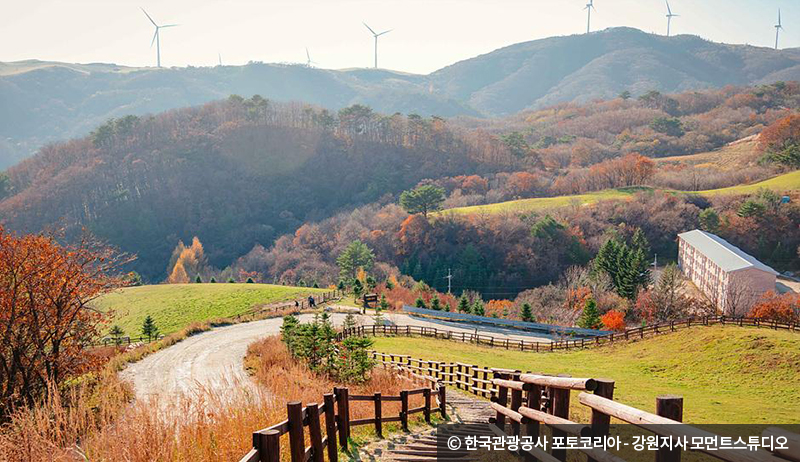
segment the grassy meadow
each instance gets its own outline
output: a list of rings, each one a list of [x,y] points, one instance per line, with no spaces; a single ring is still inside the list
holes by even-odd
[[[574,377],[609,378],[616,381],[615,400],[654,413],[656,395],[676,394],[684,396],[684,421],[697,424],[736,423],[771,424],[786,423],[800,423],[800,401],[796,398],[800,386],[800,337],[796,333],[749,328],[715,326],[693,328],[636,342],[589,350],[552,353],[537,353],[501,350],[447,341],[418,338],[375,338],[375,350],[387,353],[407,354],[417,358],[459,362],[551,374],[568,374]],[[583,419],[588,417],[587,408],[577,403],[577,397],[573,396],[572,403],[573,413]]]
[[[95,302],[96,306],[103,311],[113,311],[113,324],[119,325],[127,335],[138,336],[143,321],[147,315],[152,316],[161,333],[166,335],[175,332],[192,323],[234,316],[247,312],[255,306],[300,298],[313,293],[323,293],[326,289],[319,289],[263,284],[204,283],[206,284],[175,284],[153,285],[125,288],[106,295]]]
[[[582,194],[516,200],[484,205],[461,207],[448,209],[441,213],[452,213],[465,215],[476,214],[517,213],[539,211],[568,206],[572,205],[581,206],[592,204],[602,200],[618,199],[625,199],[629,198],[638,192],[654,190],[653,188],[645,187],[629,187],[625,188],[612,189]],[[762,188],[767,188],[778,192],[800,190],[800,170],[755,183],[702,191],[670,191],[679,194],[692,194],[708,196],[719,195],[737,195],[753,193]]]

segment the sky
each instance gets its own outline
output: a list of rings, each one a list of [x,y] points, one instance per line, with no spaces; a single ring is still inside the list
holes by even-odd
[[[251,61],[274,62],[306,62],[306,47],[317,67],[334,69],[372,66],[374,41],[362,22],[379,31],[394,29],[379,39],[379,66],[393,70],[423,74],[507,45],[546,37],[584,33],[586,26],[585,0],[161,0],[20,0],[4,3],[0,23],[0,62],[34,59],[81,63],[100,62],[131,66],[155,66],[157,51],[149,46],[155,29],[139,8],[144,8],[159,24],[180,24],[161,32],[162,66],[216,66],[220,55],[224,65],[240,65]],[[718,42],[774,47],[778,8],[782,10],[781,48],[800,47],[800,0],[670,0],[673,13],[681,15],[673,19],[672,34],[694,34]],[[666,7],[663,0],[593,0],[592,31],[623,25],[661,34],[666,32]]]

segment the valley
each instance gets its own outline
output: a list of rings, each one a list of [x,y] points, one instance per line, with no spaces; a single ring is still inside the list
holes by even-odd
[[[547,442],[507,453],[545,462],[697,461],[704,453],[726,462],[798,462],[800,433],[800,49],[790,27],[800,18],[792,6],[770,2],[646,2],[542,0],[533,15],[514,15],[532,3],[380,2],[281,3],[175,1],[133,6],[111,1],[89,5],[39,0],[11,6],[9,30],[18,30],[0,60],[0,131],[0,460],[11,462],[88,461],[171,462],[183,461],[311,462],[504,460],[504,454],[462,449],[466,435],[543,438],[573,435],[627,439],[642,430],[662,438],[698,437],[710,446],[722,436],[743,436],[742,449],[652,450],[608,447],[556,448]],[[423,75],[382,68],[388,63],[429,72]],[[303,54],[305,63],[267,62]],[[212,66],[161,67],[198,61]],[[344,63],[342,70],[319,67],[321,63]],[[452,10],[452,22],[431,12]]]

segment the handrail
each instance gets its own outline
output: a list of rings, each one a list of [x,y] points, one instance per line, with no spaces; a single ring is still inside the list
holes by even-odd
[[[253,432],[253,448],[238,462],[280,462],[280,439],[282,435],[289,434],[289,454],[292,462],[320,461],[324,460],[323,451],[327,453],[329,462],[336,462],[338,458],[337,442],[344,450],[348,447],[351,427],[363,425],[374,425],[376,434],[382,438],[382,424],[390,422],[400,422],[403,429],[408,431],[408,416],[417,413],[422,413],[426,422],[431,424],[431,414],[434,410],[446,419],[446,386],[438,382],[435,388],[418,388],[400,391],[399,395],[394,396],[375,393],[371,395],[350,395],[348,388],[335,388],[333,393],[324,395],[323,404],[314,403],[303,406],[301,402],[287,402],[287,419],[264,429]],[[374,410],[373,417],[355,419],[351,416],[349,402],[368,401],[373,402]],[[401,410],[398,415],[384,416],[382,410],[382,402],[401,402]],[[409,408],[409,397],[420,394],[424,398],[422,407]],[[305,431],[307,427],[310,446],[305,446]],[[323,436],[322,417],[325,421],[325,436]],[[437,397],[435,410],[432,397]]]

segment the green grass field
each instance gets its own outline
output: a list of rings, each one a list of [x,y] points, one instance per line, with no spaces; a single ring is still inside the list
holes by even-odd
[[[642,187],[630,187],[626,188],[613,189],[583,194],[540,198],[524,199],[484,205],[454,208],[445,210],[441,213],[451,213],[468,215],[473,214],[519,213],[523,212],[540,211],[572,205],[581,206],[595,203],[602,200],[619,199],[626,199],[641,191],[652,191],[654,188]],[[793,191],[800,190],[800,170],[755,183],[695,192],[671,191],[675,193],[703,195],[707,196],[718,195],[730,195],[747,194],[755,192],[761,188],[767,188],[777,191]]]
[[[99,309],[114,312],[113,324],[121,326],[126,335],[138,336],[144,318],[148,315],[153,317],[162,334],[169,334],[179,330],[193,322],[200,322],[242,314],[257,305],[296,299],[312,293],[326,292],[325,290],[264,284],[254,284],[208,283],[206,284],[168,284],[125,288],[104,296],[95,303]]]
[[[375,338],[375,350],[387,353],[407,354],[417,358],[459,362],[551,374],[569,374],[574,377],[609,378],[616,381],[615,400],[654,413],[656,395],[676,394],[684,396],[684,421],[699,424],[737,423],[778,424],[800,423],[800,402],[797,398],[800,387],[800,334],[762,329],[714,326],[693,328],[641,341],[596,349],[555,353],[527,353],[482,347],[448,341],[417,338]],[[581,420],[589,414],[573,395],[573,409]]]

